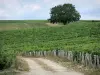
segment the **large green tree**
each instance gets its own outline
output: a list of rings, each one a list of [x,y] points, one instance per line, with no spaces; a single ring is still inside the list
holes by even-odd
[[[80,20],[81,17],[78,11],[76,10],[74,5],[70,4],[62,4],[64,5],[59,5],[52,8],[51,9],[51,13],[50,14],[51,18],[49,19],[51,23],[55,23],[59,22],[64,24],[64,25],[68,23]]]

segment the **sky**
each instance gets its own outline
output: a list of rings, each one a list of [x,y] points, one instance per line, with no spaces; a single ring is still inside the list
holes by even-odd
[[[50,9],[55,6],[61,4],[67,3],[71,3],[71,4],[75,5],[76,9],[81,15],[81,19],[84,20],[100,20],[100,0],[0,0],[0,20],[32,20],[36,19],[36,20],[40,19],[38,20],[42,19],[46,19],[50,18]]]

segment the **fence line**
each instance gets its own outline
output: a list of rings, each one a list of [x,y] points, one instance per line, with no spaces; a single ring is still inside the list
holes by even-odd
[[[81,52],[74,52],[76,51],[72,52],[74,51],[59,50],[43,51],[40,51],[36,50],[34,51],[29,51],[24,53],[23,55],[26,56],[33,56],[37,57],[50,56],[55,56],[59,57],[64,58],[72,62],[79,63],[85,66],[88,66],[92,68],[99,68],[100,70],[100,55],[95,55],[87,53]]]

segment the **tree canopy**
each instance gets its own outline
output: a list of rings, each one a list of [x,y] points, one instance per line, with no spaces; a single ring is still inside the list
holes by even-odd
[[[68,23],[80,20],[81,17],[78,11],[76,10],[74,5],[70,4],[62,4],[64,5],[59,5],[52,8],[51,7],[51,11],[50,16],[51,16],[49,20],[50,20],[51,23],[55,23],[59,22],[64,24],[64,25]]]

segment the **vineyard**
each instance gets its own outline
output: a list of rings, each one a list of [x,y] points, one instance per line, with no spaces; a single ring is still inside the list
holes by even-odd
[[[0,31],[9,30],[14,30],[23,29],[32,28],[30,29],[35,28],[39,27],[39,28],[43,27],[47,27],[48,26],[44,23],[48,22],[45,20],[33,20],[35,21],[29,20],[8,20],[4,21],[6,20],[1,20],[0,23]]]
[[[15,59],[17,54],[21,52],[37,50],[53,50],[55,49],[73,51],[82,52],[86,52],[95,54],[100,55],[100,22],[82,22],[82,21],[70,23],[70,24],[60,27],[50,27],[46,25],[47,21],[5,21],[0,21],[0,54],[0,66],[2,66],[4,68],[9,67],[13,62],[14,64]],[[27,23],[27,25],[25,28],[25,24],[23,23]],[[9,27],[10,25],[10,28],[6,28],[5,30],[5,27]],[[15,29],[16,27],[17,25],[17,29]],[[2,69],[1,67],[0,69]]]

